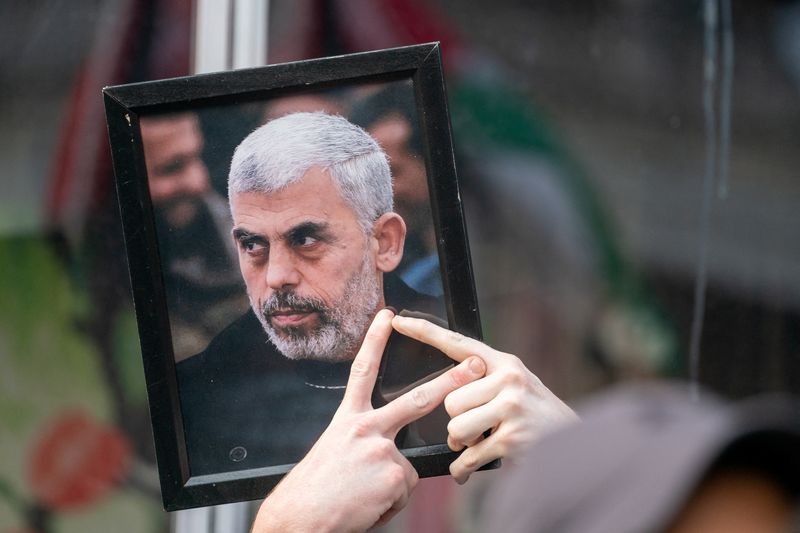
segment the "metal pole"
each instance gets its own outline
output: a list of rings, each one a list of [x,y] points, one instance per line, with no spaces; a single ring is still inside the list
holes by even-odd
[[[193,39],[193,73],[195,74],[266,65],[267,59],[269,0],[196,0]],[[173,533],[248,533],[252,519],[251,505],[247,502],[185,510],[173,513],[172,528]]]
[[[193,40],[193,74],[230,70],[231,65],[231,24],[232,0],[196,0]]]

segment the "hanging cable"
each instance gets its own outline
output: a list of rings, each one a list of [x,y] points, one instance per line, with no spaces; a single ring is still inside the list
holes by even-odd
[[[694,302],[689,347],[689,378],[692,398],[699,399],[701,344],[706,305],[706,296],[708,272],[708,253],[715,184],[720,198],[726,198],[728,193],[732,92],[734,61],[734,47],[731,4],[728,0],[704,0],[704,50],[703,73],[703,104],[706,152],[698,247],[698,255],[694,291]],[[718,72],[721,63],[721,84],[718,88]],[[722,45],[720,54],[718,43],[721,39]],[[722,31],[720,35],[720,10]]]

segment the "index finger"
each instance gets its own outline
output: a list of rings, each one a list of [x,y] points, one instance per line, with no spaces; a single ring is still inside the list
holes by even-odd
[[[392,330],[391,321],[393,314],[389,309],[383,309],[376,315],[368,329],[361,347],[351,365],[350,373],[341,406],[353,410],[360,411],[371,409],[371,394],[377,378],[380,362],[384,349]]]
[[[380,421],[382,432],[394,435],[404,426],[426,415],[438,406],[450,392],[484,376],[486,369],[485,363],[478,357],[471,357],[435,378],[414,388],[375,411]]]
[[[392,319],[392,325],[394,329],[401,333],[438,349],[452,359],[459,362],[463,361],[471,355],[479,355],[488,365],[500,359],[500,354],[480,341],[467,337],[457,332],[443,328],[423,319],[407,317],[398,315]]]

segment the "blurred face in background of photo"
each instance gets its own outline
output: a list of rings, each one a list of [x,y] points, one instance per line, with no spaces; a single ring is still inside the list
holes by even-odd
[[[276,99],[270,102],[265,108],[263,114],[263,122],[267,122],[274,119],[290,114],[298,112],[324,112],[328,114],[339,115],[344,115],[344,108],[336,99],[320,94],[305,94],[301,95],[294,95]]]
[[[208,171],[201,157],[203,146],[203,139],[197,117],[191,113],[186,114],[152,117],[143,117],[140,122],[151,198],[154,208],[171,227],[184,228],[190,225],[196,218],[200,208],[199,203],[201,197],[212,189]]]
[[[421,155],[412,150],[410,142],[413,132],[411,123],[399,111],[382,117],[368,128],[368,132],[381,146],[389,158],[393,181],[394,200],[396,209],[409,226],[409,230],[416,231],[430,222],[428,189],[425,165]]]

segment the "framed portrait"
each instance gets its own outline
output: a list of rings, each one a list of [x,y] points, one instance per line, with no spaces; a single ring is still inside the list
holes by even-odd
[[[439,48],[435,43],[364,53],[105,88],[103,92],[146,379],[164,507],[173,510],[261,498],[305,455],[329,422],[342,398],[351,362],[374,315],[384,306],[439,322],[466,335],[480,339],[480,322],[454,159]],[[448,368],[454,363],[433,349],[394,333],[385,351],[372,400],[376,408]],[[442,407],[401,430],[395,442],[422,477],[446,474],[456,455],[446,445],[448,419]]]

